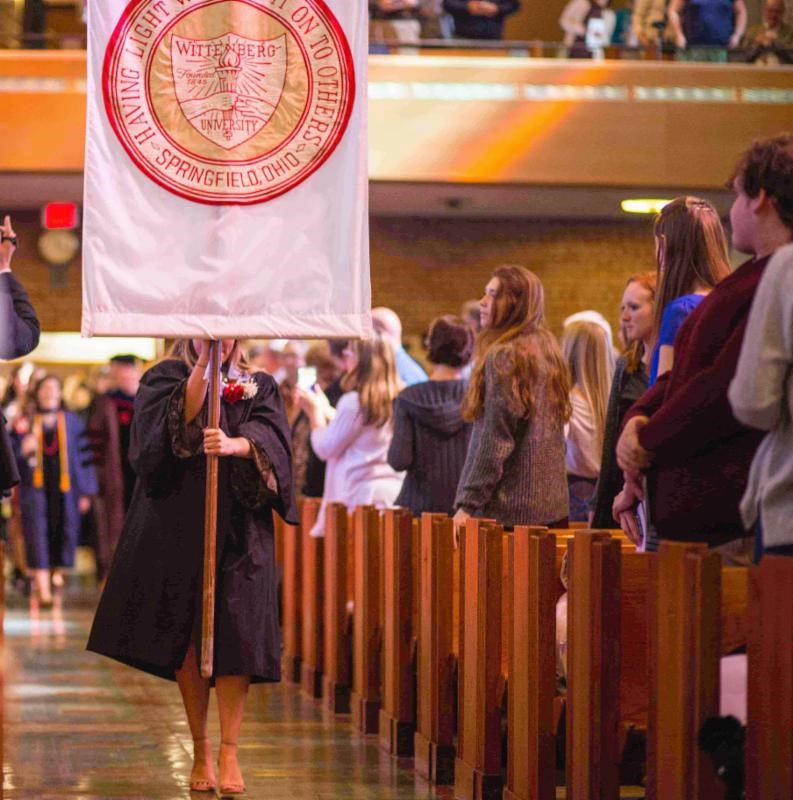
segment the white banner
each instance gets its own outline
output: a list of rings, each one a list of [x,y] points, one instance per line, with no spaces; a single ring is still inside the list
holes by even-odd
[[[370,313],[366,122],[368,11],[362,0],[105,0],[89,3],[89,59],[83,245],[83,335],[122,335],[173,337],[354,337],[370,333]]]

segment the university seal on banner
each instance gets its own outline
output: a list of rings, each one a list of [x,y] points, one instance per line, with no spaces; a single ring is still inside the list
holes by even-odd
[[[151,180],[186,199],[211,204],[247,204],[263,202],[289,191],[310,176],[329,157],[344,135],[354,102],[355,84],[352,56],[343,29],[322,0],[133,0],[119,21],[106,51],[103,79],[104,100],[109,121],[128,155]]]

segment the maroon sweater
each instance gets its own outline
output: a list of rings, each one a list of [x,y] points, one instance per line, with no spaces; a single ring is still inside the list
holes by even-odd
[[[735,373],[754,295],[769,257],[747,262],[720,283],[687,318],[677,334],[673,369],[662,376],[628,411],[624,421],[641,414],[651,419],[639,433],[639,442],[654,455],[653,466],[647,475],[651,518],[662,539],[706,542],[713,547],[746,535],[739,515],[739,503],[745,489],[753,456],[764,434],[743,426],[733,417],[726,392]]]

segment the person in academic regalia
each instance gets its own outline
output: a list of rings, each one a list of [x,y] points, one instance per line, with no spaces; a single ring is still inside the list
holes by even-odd
[[[83,447],[84,427],[80,417],[63,409],[61,383],[55,375],[45,375],[34,388],[35,413],[18,418],[14,426],[13,439],[20,479],[20,502],[22,525],[28,569],[32,571],[38,597],[43,606],[52,604],[51,588],[63,586],[63,571],[73,567],[80,529],[81,515],[89,510],[92,496],[98,491],[93,467],[84,464]]]
[[[219,782],[222,795],[245,791],[235,752],[249,683],[280,681],[280,647],[273,520],[273,509],[291,524],[297,524],[291,472],[290,432],[275,379],[264,373],[247,374],[237,341],[222,340],[224,386],[219,429],[206,428],[209,342],[201,340],[177,342],[170,356],[144,373],[137,396],[128,452],[138,481],[88,642],[88,649],[160,677],[178,681],[194,743],[194,763],[190,779],[191,790],[212,792],[217,784],[206,727],[210,682],[200,676],[197,654],[201,652],[203,543],[206,455],[219,455],[216,594],[213,681],[217,691],[221,733]]]
[[[110,377],[113,387],[108,393],[97,395],[90,410],[87,431],[99,484],[99,493],[95,501],[97,569],[100,579],[106,576],[121,533],[125,514],[129,507],[136,478],[128,457],[131,425],[134,413],[134,402],[140,382],[140,359],[133,355],[115,355],[110,361]]]

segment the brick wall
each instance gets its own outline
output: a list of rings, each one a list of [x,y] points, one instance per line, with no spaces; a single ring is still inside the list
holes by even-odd
[[[406,334],[411,338],[419,336],[433,317],[445,313],[458,313],[463,301],[479,297],[493,267],[505,263],[521,264],[535,271],[545,283],[548,322],[557,331],[564,316],[584,308],[595,308],[614,321],[625,278],[634,272],[654,267],[650,221],[600,224],[560,222],[417,219],[407,218],[373,218],[371,229],[373,303],[393,307],[403,318]],[[29,291],[45,330],[79,330],[81,287],[79,257],[67,268],[63,285],[53,289],[51,271],[37,255],[35,242],[38,232],[37,214],[14,215],[21,243],[15,259],[15,272]]]
[[[40,257],[37,251],[37,240],[40,233],[39,212],[29,212],[15,211],[12,216],[13,224],[19,239],[19,244],[12,266],[16,275],[25,287],[39,316],[44,331],[76,331],[80,329],[81,289],[81,257],[79,253],[72,263],[65,268],[50,268]]]
[[[414,336],[422,332],[433,317],[443,313],[458,313],[463,302],[480,296],[493,268],[504,263],[520,264],[534,271],[545,284],[547,321],[557,333],[564,318],[575,311],[590,308],[600,311],[615,325],[618,306],[627,277],[634,273],[655,267],[650,221],[599,224],[566,222],[453,220],[379,218],[371,221],[373,299],[374,305],[390,305],[402,316],[406,334]]]

